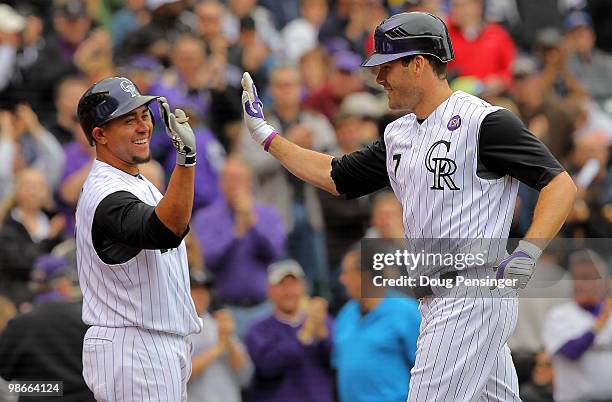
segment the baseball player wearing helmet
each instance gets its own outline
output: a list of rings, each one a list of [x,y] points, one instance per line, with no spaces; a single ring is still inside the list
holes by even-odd
[[[188,230],[194,195],[195,138],[183,111],[178,109],[172,114],[165,99],[152,96],[142,96],[132,81],[122,77],[109,77],[91,86],[80,99],[77,112],[80,123],[90,144],[96,147],[96,157],[79,198],[76,215],[77,253],[79,280],[83,296],[83,321],[91,326],[85,336],[83,350],[83,377],[98,401],[186,401],[186,385],[191,373],[191,345],[186,336],[201,331],[201,324],[190,296],[189,276],[184,238]],[[167,130],[177,152],[177,163],[164,196],[140,173],[138,164],[150,160],[149,145],[154,124],[149,106],[159,103]]]
[[[435,238],[440,239],[507,239],[513,212],[519,180],[540,191],[531,227],[515,251],[498,264],[497,278],[514,280],[515,287],[524,287],[531,276],[541,251],[556,234],[566,218],[574,199],[576,189],[570,177],[540,141],[508,110],[492,106],[478,98],[460,91],[452,92],[446,79],[446,63],[455,57],[446,27],[440,19],[430,14],[415,12],[394,15],[381,23],[374,32],[375,52],[361,66],[377,68],[377,82],[386,90],[390,109],[409,111],[386,127],[383,141],[377,141],[359,151],[337,158],[301,148],[287,140],[265,120],[262,103],[248,73],[242,78],[245,123],[254,139],[296,176],[335,195],[358,197],[390,185],[402,204],[405,235],[409,239]],[[516,323],[517,313],[516,291],[512,287],[492,289],[488,286],[459,294],[458,286],[441,295],[428,287],[419,288],[420,310],[423,317],[418,341],[416,362],[411,374],[408,401],[519,401],[518,382],[506,342]],[[457,279],[457,271],[426,273],[444,279]],[[478,276],[477,267],[469,267],[464,274]],[[484,268],[492,275],[491,265]]]

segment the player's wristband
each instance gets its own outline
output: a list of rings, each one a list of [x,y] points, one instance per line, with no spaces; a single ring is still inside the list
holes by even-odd
[[[191,167],[195,166],[196,162],[196,153],[191,154],[187,155],[182,153],[177,152],[176,163],[178,165],[186,167]]]
[[[538,260],[542,253],[542,250],[538,247],[532,243],[529,242],[525,240],[520,240],[518,246],[516,250],[525,252],[528,255],[535,260]]]
[[[270,146],[273,140],[278,134],[276,131],[274,131],[266,138],[264,142],[263,147],[266,152],[268,152]]]

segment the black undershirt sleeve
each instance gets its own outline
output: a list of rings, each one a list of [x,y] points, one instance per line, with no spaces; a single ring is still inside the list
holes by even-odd
[[[386,151],[384,143],[378,140],[362,149],[332,160],[332,167],[331,176],[336,186],[336,190],[348,199],[356,198],[376,191],[390,185],[386,165]]]
[[[477,172],[478,176],[484,179],[496,179],[508,175],[539,191],[544,187],[557,175],[565,170],[542,142],[526,128],[519,118],[506,109],[501,109],[486,116],[481,125],[478,149],[478,167]]]
[[[116,264],[125,262],[132,258],[143,249],[159,249],[163,251],[178,247],[188,230],[181,236],[177,236],[161,222],[155,212],[155,207],[144,203],[134,195],[126,191],[119,191],[109,195],[101,201],[95,211],[92,229],[92,239],[95,250],[105,263]]]

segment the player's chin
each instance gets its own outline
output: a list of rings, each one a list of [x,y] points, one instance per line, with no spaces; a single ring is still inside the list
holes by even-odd
[[[146,155],[133,155],[132,158],[132,162],[136,164],[140,164],[149,162],[151,160],[151,156],[150,152],[147,152]]]

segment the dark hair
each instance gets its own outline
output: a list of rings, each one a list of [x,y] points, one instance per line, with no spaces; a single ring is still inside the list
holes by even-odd
[[[401,60],[403,66],[407,66],[416,56],[420,56],[424,57],[428,61],[432,68],[435,74],[441,79],[447,79],[447,64],[439,60],[437,57],[425,54],[421,54],[419,55],[412,55],[403,57]]]

